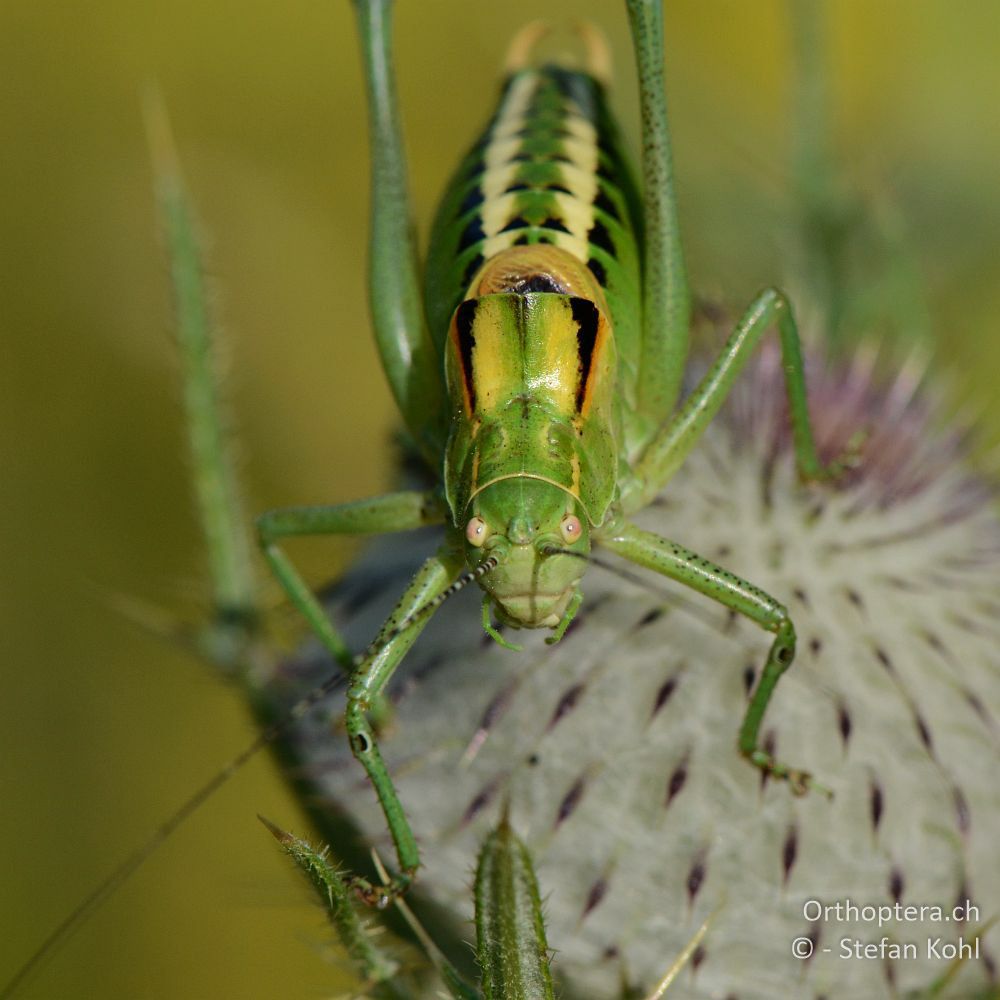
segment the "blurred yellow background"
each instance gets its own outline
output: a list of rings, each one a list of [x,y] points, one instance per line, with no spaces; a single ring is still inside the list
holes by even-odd
[[[219,312],[231,342],[232,392],[242,430],[248,509],[355,498],[386,484],[392,412],[367,329],[364,278],[367,167],[359,68],[349,4],[103,0],[87,5],[8,1],[0,7],[0,536],[3,711],[0,727],[0,981],[83,895],[186,795],[252,737],[244,708],[197,661],[132,627],[110,604],[115,595],[141,598],[189,621],[199,614],[204,566],[189,500],[169,326],[169,296],[154,211],[139,99],[147,81],[162,88],[208,241]],[[997,187],[1000,8],[990,0],[833,0],[830,19],[837,150],[854,183],[893,196],[919,261],[934,331],[974,399],[992,402],[990,438],[998,436],[997,376],[1000,365],[1000,204]],[[320,957],[327,936],[318,912],[254,815],[302,831],[298,811],[262,757],[218,794],[34,979],[25,997],[311,997],[337,994],[339,972]],[[685,235],[694,283],[736,305],[793,270],[787,233],[791,40],[784,1],[676,0],[668,3],[668,72]],[[511,0],[503,4],[402,0],[397,16],[398,68],[418,221],[422,233],[450,169],[489,113],[506,40],[526,19],[589,16],[607,28],[620,72],[615,100],[633,142],[637,130],[625,18],[618,4]],[[317,584],[331,575],[350,550],[318,543],[295,551]]]

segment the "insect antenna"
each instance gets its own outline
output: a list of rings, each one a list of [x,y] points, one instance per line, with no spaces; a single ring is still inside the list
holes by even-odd
[[[473,570],[462,575],[440,593],[406,617],[391,629],[378,635],[362,653],[356,655],[352,661],[352,668],[356,669],[363,663],[425,616],[434,612],[447,600],[471,583],[481,579],[499,565],[499,558],[495,555],[489,557]]]
[[[286,714],[260,732],[257,737],[199,787],[135,850],[105,877],[47,936],[0,991],[0,1000],[9,1000],[26,981],[79,928],[154,854],[156,850],[222,786],[260,751],[276,739],[288,727],[300,719],[321,700],[334,692],[347,678],[347,672],[337,672],[293,705]],[[381,634],[362,652],[352,657],[351,666],[355,670],[381,649],[469,584],[482,578],[499,565],[498,556],[490,556],[475,569],[462,575],[438,595],[417,609],[390,630]]]

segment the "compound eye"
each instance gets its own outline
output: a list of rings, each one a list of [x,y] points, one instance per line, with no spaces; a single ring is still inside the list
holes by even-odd
[[[478,516],[474,516],[468,521],[465,532],[467,541],[472,545],[476,547],[480,547],[484,544],[489,532],[486,522]]]
[[[568,514],[561,520],[560,527],[561,534],[565,542],[571,544],[577,541],[581,537],[582,531],[582,526],[580,521],[574,514]]]

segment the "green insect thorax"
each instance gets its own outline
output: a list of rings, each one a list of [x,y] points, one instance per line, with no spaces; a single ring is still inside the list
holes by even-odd
[[[615,343],[609,320],[593,300],[580,296],[555,292],[502,292],[467,299],[455,310],[446,351],[445,377],[453,412],[444,470],[446,494],[456,526],[464,523],[471,502],[482,492],[505,480],[524,478],[546,482],[579,502],[588,522],[600,525],[614,497],[618,467],[617,418],[614,392],[616,369]]]

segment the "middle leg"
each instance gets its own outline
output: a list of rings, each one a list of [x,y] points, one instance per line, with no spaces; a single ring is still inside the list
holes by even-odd
[[[819,480],[837,475],[843,468],[838,463],[824,467],[817,451],[810,418],[800,339],[790,304],[782,291],[772,288],[761,292],[743,315],[712,366],[669,421],[651,442],[637,463],[630,479],[623,488],[622,505],[627,514],[646,506],[682,464],[726,399],[736,379],[743,370],[765,332],[776,325],[779,335],[795,454],[800,476],[806,480]]]
[[[601,544],[633,562],[686,585],[750,619],[775,636],[762,672],[740,727],[738,741],[740,752],[761,771],[787,781],[795,794],[803,794],[811,787],[827,792],[812,781],[808,772],[779,762],[759,745],[759,732],[765,711],[778,681],[794,660],[796,644],[795,629],[786,608],[765,592],[743,579],[676,543],[625,522],[611,537],[600,538]]]

